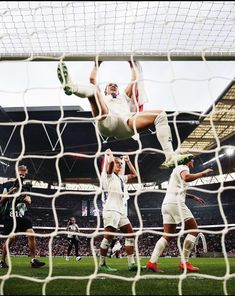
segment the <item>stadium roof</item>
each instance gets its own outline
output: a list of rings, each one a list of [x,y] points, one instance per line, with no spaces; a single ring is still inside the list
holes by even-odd
[[[214,104],[208,111],[201,115],[200,123],[186,139],[182,142],[181,148],[186,149],[192,149],[195,151],[199,151],[214,149],[217,145],[217,139],[221,143],[235,134],[235,81],[232,81],[227,87]]]

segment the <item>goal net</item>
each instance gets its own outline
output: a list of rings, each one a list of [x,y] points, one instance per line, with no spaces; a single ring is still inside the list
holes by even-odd
[[[28,192],[32,200],[31,209],[38,257],[45,257],[46,266],[33,272],[29,271],[29,253],[27,237],[21,232],[16,234],[14,230],[8,235],[3,234],[4,217],[1,217],[1,248],[7,238],[17,236],[17,240],[11,247],[7,244],[9,268],[0,270],[1,294],[13,293],[15,285],[22,287],[22,292],[29,291],[44,294],[111,294],[115,290],[117,294],[150,294],[157,291],[161,294],[189,294],[197,289],[200,294],[213,293],[215,286],[219,293],[227,295],[235,292],[234,283],[235,230],[234,217],[235,202],[230,198],[234,195],[235,183],[234,179],[235,91],[234,77],[235,41],[234,21],[235,17],[234,2],[222,1],[11,1],[0,1],[1,26],[0,31],[0,67],[2,75],[0,86],[0,186],[1,199],[18,176],[17,167],[21,164],[27,165],[29,172],[25,182],[33,188]],[[191,202],[189,206],[198,222],[200,235],[191,256],[200,267],[200,273],[178,272],[177,266],[182,257],[182,241],[189,232],[182,227],[177,227],[177,232],[160,260],[161,267],[165,272],[156,274],[141,268],[149,259],[157,241],[163,234],[161,206],[168,184],[171,170],[162,169],[164,155],[157,139],[154,125],[129,139],[121,140],[102,135],[98,128],[98,117],[93,117],[88,100],[65,95],[56,73],[58,63],[65,62],[74,80],[87,84],[92,65],[103,61],[97,72],[96,86],[105,91],[105,85],[117,76],[120,87],[124,91],[130,79],[130,68],[127,61],[138,61],[140,75],[135,80],[139,88],[135,88],[134,105],[138,105],[137,113],[162,109],[166,111],[172,134],[174,150],[195,153],[195,172],[211,167],[215,172],[207,177],[199,178],[190,184],[189,191],[207,201],[204,207]],[[101,174],[105,152],[109,147],[116,156],[128,154],[138,173],[137,181],[127,185],[129,195],[127,212],[135,233],[135,257],[138,268],[136,272],[128,272],[126,253],[123,246],[127,235],[117,231],[116,237],[120,239],[121,249],[115,255],[109,250],[111,264],[119,271],[107,273],[98,271],[100,246],[104,233],[102,212],[103,208]],[[68,233],[66,229],[68,218],[76,217],[80,231],[77,235],[81,261],[77,262],[71,257],[76,255],[74,249],[66,262]],[[16,227],[16,208],[13,207],[13,222]],[[14,205],[20,192],[12,194]],[[126,166],[126,174],[130,172]]]
[[[81,1],[77,2],[71,1],[56,2],[52,1],[12,1],[2,1],[0,9],[2,23],[0,48],[2,58],[10,58],[15,59],[19,58],[43,56],[47,59],[66,54],[67,59],[71,58],[86,59],[91,56],[92,60],[98,54],[108,57],[127,58],[132,54],[143,58],[161,57],[165,58],[170,55],[184,59],[193,58],[201,58],[202,54],[209,58],[234,58],[234,13],[233,2],[221,1],[172,1],[125,1],[102,1],[92,2]]]

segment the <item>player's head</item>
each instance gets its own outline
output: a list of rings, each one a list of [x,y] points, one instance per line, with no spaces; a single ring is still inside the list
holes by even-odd
[[[106,94],[104,95],[112,95],[113,99],[114,98],[118,97],[116,96],[119,95],[119,89],[117,84],[115,83],[110,83],[106,85],[104,93]]]
[[[114,160],[114,167],[113,171],[117,174],[121,171],[123,163],[122,159],[119,157],[115,157]]]
[[[194,168],[194,155],[191,154],[187,159],[186,161],[185,159],[185,164],[190,168]]]
[[[71,224],[75,224],[76,222],[76,221],[75,217],[71,217],[69,220],[70,225]]]
[[[26,178],[24,177],[28,174],[28,170],[26,166],[25,165],[22,165],[18,166],[18,172],[21,178]]]
[[[194,159],[192,159],[188,162],[187,166],[188,164],[189,168],[194,168]]]

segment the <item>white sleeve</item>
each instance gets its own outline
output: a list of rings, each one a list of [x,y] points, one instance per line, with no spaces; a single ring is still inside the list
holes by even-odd
[[[103,190],[107,190],[107,174],[108,173],[104,172],[101,174],[101,178],[102,188]]]
[[[127,95],[125,92],[122,94],[124,98],[125,98],[128,103],[130,102],[131,98],[128,96]]]
[[[189,167],[185,165],[181,165],[183,166],[179,166],[178,169],[178,173],[179,177],[181,177],[181,173],[184,171],[187,171],[189,174],[190,170],[189,172]]]

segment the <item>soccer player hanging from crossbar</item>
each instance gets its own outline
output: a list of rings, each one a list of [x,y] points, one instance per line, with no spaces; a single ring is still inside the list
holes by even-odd
[[[90,103],[93,117],[99,116],[98,121],[99,130],[102,135],[119,139],[131,138],[135,133],[135,128],[138,133],[147,129],[153,125],[155,125],[157,138],[162,148],[166,158],[164,164],[167,167],[171,168],[178,164],[180,164],[191,157],[191,154],[178,155],[173,149],[171,131],[169,126],[166,112],[159,110],[148,111],[134,112],[130,109],[134,102],[130,100],[135,96],[136,84],[138,80],[138,71],[135,62],[129,62],[131,69],[131,81],[127,86],[123,94],[119,94],[119,89],[117,83],[110,83],[106,86],[104,94],[101,91],[97,83],[97,74],[101,61],[95,63],[90,75],[90,84],[84,85],[74,84],[68,72],[68,69],[65,63],[59,63],[57,69],[57,75],[63,87],[65,94],[69,95],[73,94],[81,98],[88,98]]]

